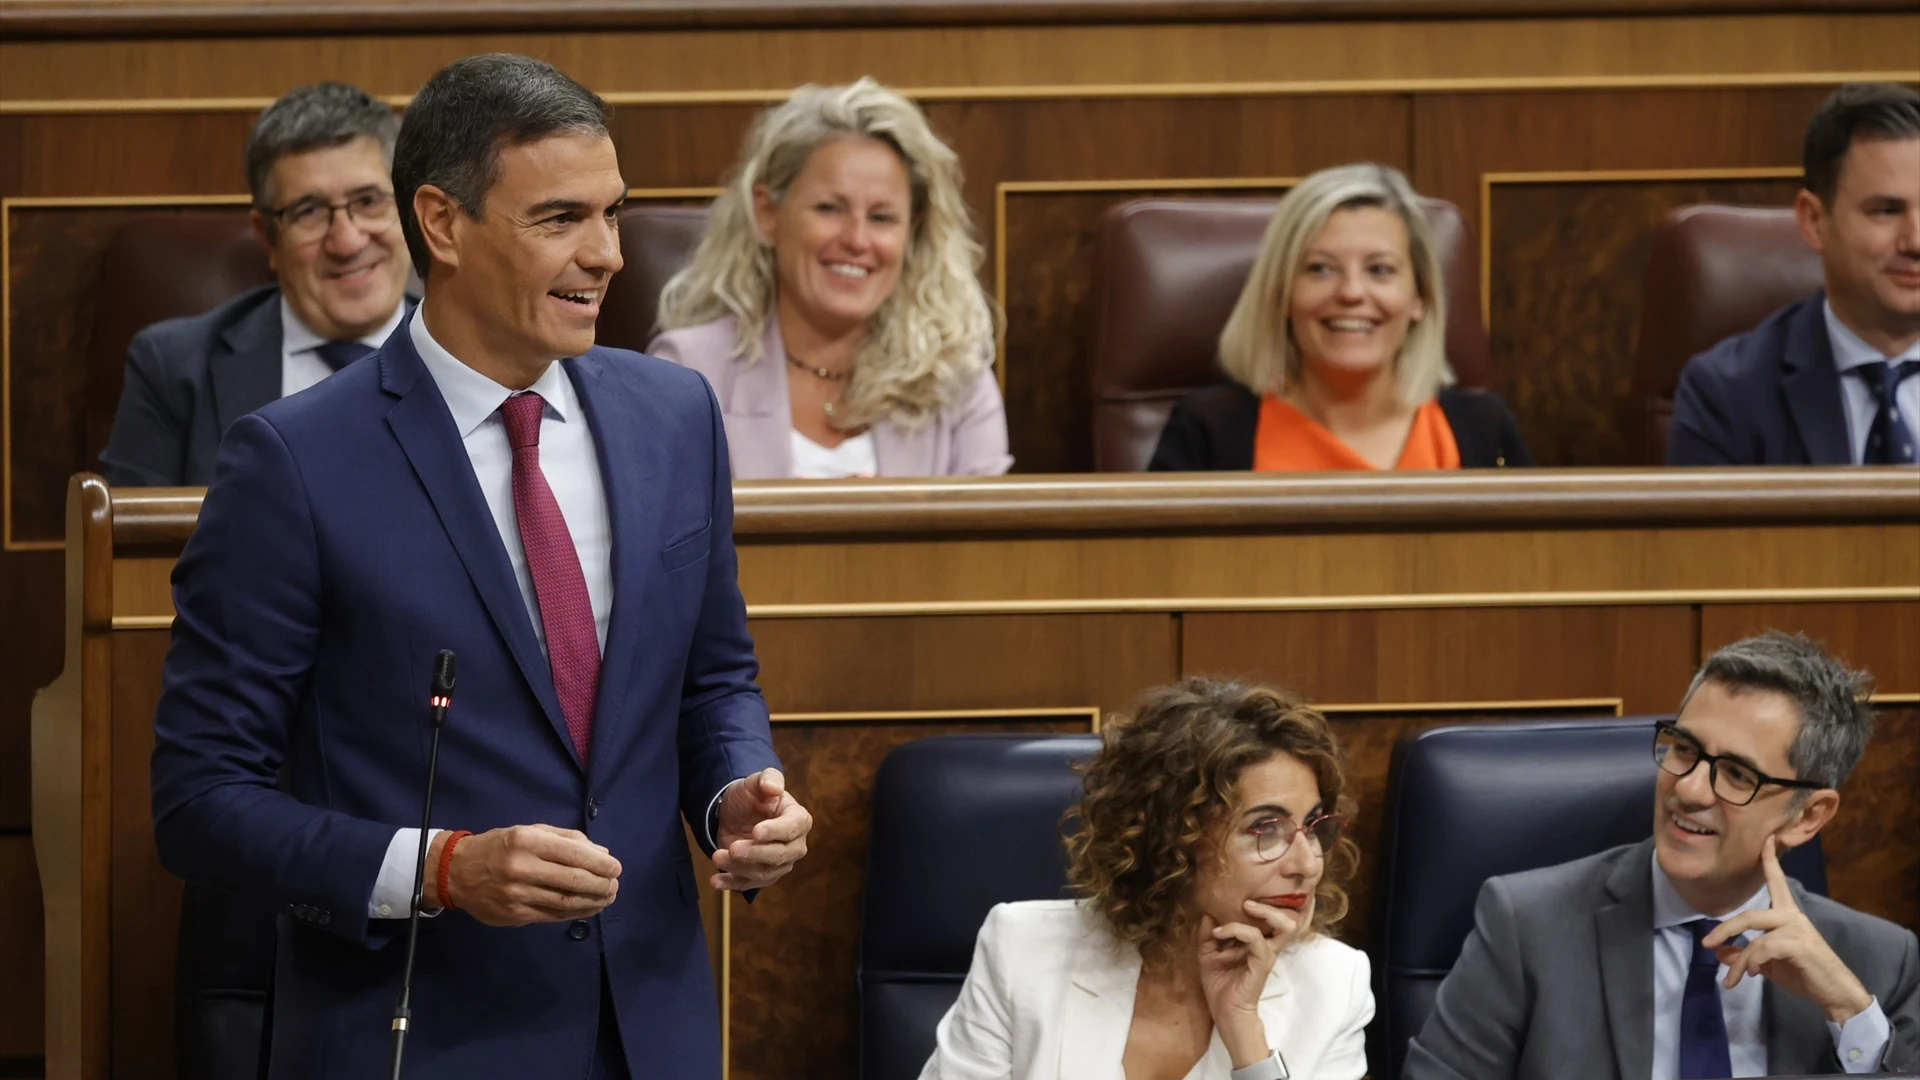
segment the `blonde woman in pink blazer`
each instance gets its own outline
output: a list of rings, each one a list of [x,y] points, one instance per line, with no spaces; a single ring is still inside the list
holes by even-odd
[[[1001,474],[1011,468],[1005,414],[993,365],[995,314],[977,279],[981,254],[962,198],[959,162],[910,101],[867,78],[843,87],[803,87],[756,122],[690,266],[669,281],[661,297],[660,334],[647,351],[702,372],[713,386],[724,414],[734,477],[744,479]]]

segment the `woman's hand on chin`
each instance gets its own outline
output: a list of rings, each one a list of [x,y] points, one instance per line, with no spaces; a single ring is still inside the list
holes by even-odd
[[[1286,911],[1250,900],[1243,904],[1248,920],[1221,924],[1203,913],[1196,940],[1202,984],[1211,1016],[1237,1069],[1265,1058],[1272,1052],[1257,1008],[1276,958],[1304,922],[1305,912]]]

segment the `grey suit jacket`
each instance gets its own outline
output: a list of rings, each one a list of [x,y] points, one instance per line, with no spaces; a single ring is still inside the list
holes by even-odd
[[[1653,944],[1651,859],[1652,839],[1554,867],[1491,879],[1480,889],[1474,928],[1437,996],[1433,1013],[1409,1047],[1402,1076],[1412,1080],[1646,1080],[1652,1067]],[[1793,896],[1840,958],[1877,998],[1893,1029],[1885,1067],[1896,1072],[1920,1068],[1920,943],[1911,931],[1802,890],[1794,881]],[[1775,1075],[1841,1072],[1824,1016],[1818,1007],[1767,984],[1762,992],[1769,1070]]]

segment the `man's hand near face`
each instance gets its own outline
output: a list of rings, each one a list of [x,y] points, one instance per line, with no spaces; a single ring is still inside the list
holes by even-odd
[[[1842,1024],[1872,1007],[1875,999],[1833,950],[1794,899],[1776,853],[1777,840],[1769,835],[1762,844],[1762,864],[1769,887],[1770,907],[1749,911],[1725,921],[1702,941],[1703,946],[1715,949],[1718,960],[1729,967],[1724,986],[1731,990],[1746,975],[1764,976],[1785,991],[1820,1006],[1831,1023]],[[1732,943],[1737,936],[1755,930],[1761,935],[1745,947]]]

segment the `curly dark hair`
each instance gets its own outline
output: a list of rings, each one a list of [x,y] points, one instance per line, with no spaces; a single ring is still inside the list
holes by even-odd
[[[1145,693],[1130,716],[1114,716],[1103,729],[1103,749],[1084,769],[1084,795],[1064,820],[1071,886],[1089,901],[1118,940],[1136,947],[1149,963],[1164,962],[1194,929],[1184,903],[1206,855],[1225,866],[1227,829],[1242,771],[1279,753],[1289,753],[1313,770],[1325,808],[1351,817],[1354,803],[1346,793],[1344,758],[1323,715],[1283,691],[1197,676]],[[1346,914],[1349,902],[1343,886],[1357,867],[1358,847],[1344,836],[1327,856],[1308,933],[1327,932]]]

